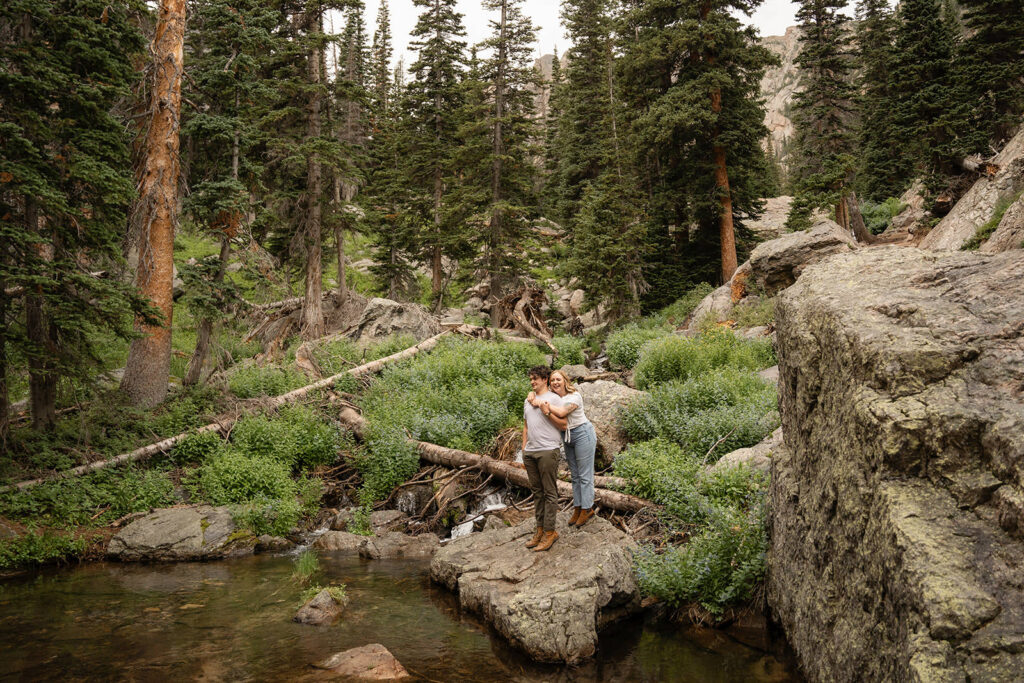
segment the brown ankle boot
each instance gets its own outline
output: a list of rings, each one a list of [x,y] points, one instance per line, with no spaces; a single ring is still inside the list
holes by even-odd
[[[543,536],[544,532],[543,528],[537,526],[535,533],[529,541],[525,545],[525,547],[530,548],[534,548],[540,543]]]
[[[585,525],[588,520],[595,514],[594,510],[592,508],[588,509],[582,509],[580,514],[575,523],[575,527],[579,528]]]
[[[545,551],[551,548],[551,547],[559,537],[557,531],[551,530],[553,531],[545,531],[541,542],[533,550],[534,552]]]
[[[575,524],[579,518],[580,514],[581,514],[582,508],[578,507],[574,507],[573,512],[568,522],[570,526]]]

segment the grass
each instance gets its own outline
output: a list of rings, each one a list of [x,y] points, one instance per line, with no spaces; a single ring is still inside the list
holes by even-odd
[[[301,585],[305,585],[310,583],[315,575],[321,571],[318,555],[313,549],[306,549],[299,553],[294,562],[294,567],[292,575],[292,579]],[[317,593],[315,593],[302,602],[305,602],[312,598]]]

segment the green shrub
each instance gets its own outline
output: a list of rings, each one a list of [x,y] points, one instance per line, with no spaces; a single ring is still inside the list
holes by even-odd
[[[655,340],[644,346],[636,369],[635,380],[638,388],[647,389],[659,384],[673,380],[683,380],[725,366],[742,369],[757,370],[774,365],[776,361],[770,340],[743,340],[727,330],[706,332],[695,337],[668,336]]]
[[[517,424],[522,415],[522,404],[529,389],[526,374],[530,366],[544,364],[544,356],[535,346],[518,343],[485,342],[450,337],[443,340],[428,354],[422,354],[401,363],[387,367],[364,395],[363,409],[369,425],[365,447],[355,460],[364,480],[364,494],[369,502],[388,494],[392,488],[415,472],[419,462],[415,451],[406,441],[406,435],[447,447],[474,450],[484,447],[502,428]]]
[[[866,228],[874,235],[883,233],[891,224],[893,218],[903,211],[906,205],[901,203],[898,198],[891,197],[880,203],[869,200],[861,202],[860,209]]]
[[[358,364],[363,355],[362,351],[352,340],[344,339],[332,339],[331,341],[314,345],[312,354],[325,376],[331,376],[337,374]]]
[[[216,393],[211,387],[202,387],[177,394],[156,409],[153,415],[146,419],[145,427],[161,437],[168,437],[176,435],[195,427],[211,423],[215,409]]]
[[[247,455],[273,458],[295,469],[306,469],[331,462],[336,458],[339,444],[339,432],[336,426],[325,421],[313,410],[303,406],[286,406],[275,419],[264,416],[245,416],[237,422],[232,433],[232,443]]]
[[[369,346],[362,362],[367,362],[388,356],[408,348],[417,344],[417,340],[413,335],[406,333],[390,335],[389,336]]]
[[[327,590],[330,596],[339,604],[345,604],[346,598],[346,586],[343,584],[333,584],[326,586],[315,584],[305,589],[302,593],[299,600],[298,605],[300,607],[306,604],[323,590]]]
[[[316,574],[321,571],[319,560],[316,551],[311,549],[306,549],[298,554],[294,562],[294,567],[292,579],[303,585],[308,584]]]
[[[246,503],[232,506],[232,516],[235,523],[238,528],[248,531],[257,536],[265,534],[276,536],[284,536],[293,530],[299,523],[303,515],[300,503],[294,498],[282,498],[278,499],[262,497],[256,500]]]
[[[642,327],[633,323],[609,335],[606,346],[609,362],[612,367],[620,369],[630,369],[636,366],[640,356],[641,348],[650,341],[667,336],[668,332],[665,329]]]
[[[0,540],[0,569],[9,569],[39,565],[54,562],[64,561],[80,556],[85,552],[87,545],[86,540],[66,535],[45,531],[39,532],[31,530],[15,538]]]
[[[355,511],[346,526],[347,530],[354,534],[366,536],[370,536],[374,535],[371,523],[372,506],[367,502]]]
[[[584,345],[584,339],[568,336],[559,336],[553,338],[552,343],[558,350],[558,352],[555,364],[559,366],[566,365],[570,365],[585,364]]]
[[[189,486],[207,500],[217,505],[257,502],[267,499],[294,499],[297,493],[296,485],[290,476],[290,467],[279,460],[265,455],[248,455],[232,447],[216,454],[189,475],[187,482]]]
[[[308,384],[307,378],[300,372],[294,369],[275,366],[260,367],[253,365],[247,365],[236,369],[229,375],[228,386],[231,393],[240,398],[254,398],[264,396],[277,396]]]
[[[715,507],[708,519],[707,526],[691,537],[685,545],[671,548],[660,555],[651,548],[642,548],[635,557],[635,569],[639,585],[644,592],[658,597],[675,607],[696,601],[713,614],[720,615],[728,605],[749,601],[763,579],[767,541],[764,525],[764,505],[759,503],[748,510]]]
[[[172,452],[172,457],[176,464],[200,463],[225,448],[225,442],[216,431],[206,431],[188,435],[174,446]]]
[[[657,386],[648,395],[624,407],[620,416],[621,427],[634,442],[663,438],[678,445],[691,455],[703,458],[716,443],[715,450],[707,456],[709,462],[714,462],[722,455],[736,449],[756,444],[775,429],[778,423],[776,391],[774,386],[751,373],[731,368],[721,368],[682,382],[672,382]]]
[[[80,477],[47,482],[25,490],[0,494],[0,516],[50,527],[101,526],[130,513],[143,511],[172,504],[175,500],[173,484],[165,472],[127,468],[108,468]]]

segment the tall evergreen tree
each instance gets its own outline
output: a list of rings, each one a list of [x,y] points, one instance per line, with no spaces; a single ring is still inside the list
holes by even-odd
[[[900,160],[900,176],[908,180],[922,176],[931,190],[938,189],[953,169],[955,143],[949,127],[949,118],[953,110],[953,92],[950,77],[953,43],[947,24],[942,21],[938,0],[903,0],[898,9],[895,36],[895,59],[890,72],[890,91],[893,95],[892,120],[893,136],[901,143],[894,151]]]
[[[180,137],[179,130],[185,23],[185,0],[161,0],[152,50],[154,81],[150,103],[151,116],[145,142],[145,156],[139,184],[140,194],[134,213],[134,230],[138,240],[138,264],[135,281],[137,286],[163,314],[163,325],[157,326],[139,320],[135,326],[140,335],[131,342],[120,389],[137,405],[148,408],[163,401],[167,394],[171,351],[173,260],[173,243],[179,215],[178,189],[180,176]]]
[[[346,11],[346,21],[334,85],[336,116],[336,134],[343,147],[344,163],[334,175],[334,202],[338,208],[334,223],[338,278],[337,290],[340,300],[344,300],[348,293],[346,279],[345,234],[355,229],[358,216],[363,212],[354,202],[359,189],[365,182],[365,174],[369,163],[368,136],[370,95],[367,86],[367,70],[368,60],[363,12],[363,1],[355,0]]]
[[[560,174],[561,162],[561,152],[559,147],[560,129],[564,109],[565,85],[561,67],[561,59],[556,45],[553,52],[550,82],[546,84],[548,95],[548,103],[544,119],[544,190],[541,200],[543,209],[549,218],[564,222],[564,212],[559,203],[558,191],[561,184]]]
[[[31,368],[31,410],[37,428],[53,426],[57,382],[62,376],[90,380],[99,362],[95,340],[112,332],[127,339],[132,315],[149,311],[148,322],[159,324],[159,319],[130,286],[101,272],[116,269],[133,186],[125,126],[115,113],[135,79],[132,59],[140,55],[145,43],[129,17],[129,3],[86,0],[17,0],[0,6],[0,180],[0,455],[7,447],[7,379],[13,369]]]
[[[380,0],[377,17],[376,28],[373,35],[371,54],[370,88],[372,93],[374,110],[380,115],[386,115],[388,107],[388,97],[391,86],[392,64],[393,52],[389,10],[387,0]]]
[[[758,43],[755,29],[742,26],[732,12],[752,13],[758,2],[695,0],[668,3],[652,0],[628,0],[621,33],[621,86],[630,114],[637,163],[648,198],[648,240],[652,253],[645,276],[652,286],[644,306],[654,306],[672,301],[694,280],[729,277],[736,260],[733,238],[743,232],[738,219],[761,211],[767,160],[760,144],[766,134],[758,84],[766,66],[778,61]]]
[[[455,0],[413,0],[416,6],[425,8],[411,34],[414,39],[410,47],[418,51],[418,58],[411,67],[412,80],[408,89],[410,124],[416,132],[415,146],[407,162],[412,193],[420,197],[429,197],[428,217],[418,241],[420,250],[430,265],[432,295],[437,306],[442,304],[444,286],[442,256],[459,257],[466,253],[466,237],[463,223],[454,219],[447,192],[453,171],[453,150],[457,143],[458,112],[461,107],[459,83],[463,68],[465,43],[458,39],[465,35],[461,14],[455,11]]]
[[[898,156],[893,154],[900,141],[896,139],[892,124],[893,95],[889,88],[889,77],[895,58],[893,42],[894,16],[886,0],[860,0],[857,5],[857,55],[861,72],[859,107],[861,123],[858,133],[859,160],[857,178],[857,185],[866,198],[877,201],[899,194],[902,188]]]
[[[522,10],[522,0],[485,0],[484,7],[499,13],[490,23],[493,33],[484,45],[491,50],[491,55],[484,65],[484,77],[491,89],[491,105],[485,120],[492,142],[490,157],[491,176],[482,257],[479,264],[490,285],[490,297],[497,297],[518,276],[522,256],[519,249],[526,222],[535,203],[533,195],[535,168],[533,164],[535,132],[533,113],[534,88],[538,85],[538,73],[533,65],[532,52],[536,29]],[[493,307],[492,322],[499,328],[504,322],[500,307]]]
[[[958,106],[965,110],[958,127],[962,137],[958,151],[988,153],[1020,125],[1024,111],[1024,34],[1024,4],[1019,0],[959,0],[964,10],[965,37],[958,48],[956,77]]]
[[[226,0],[191,0],[189,10],[191,19],[188,39],[186,99],[199,109],[185,111],[181,134],[189,141],[184,147],[193,152],[184,159],[191,192],[182,206],[194,223],[215,237],[221,244],[220,256],[203,259],[197,266],[183,266],[182,275],[189,287],[186,302],[198,319],[197,342],[183,382],[186,386],[198,383],[210,347],[215,321],[224,316],[229,305],[239,301],[230,283],[224,280],[232,240],[251,214],[260,209],[249,200],[260,189],[257,185],[262,170],[252,151],[257,142],[257,121],[252,102],[262,101],[271,95],[262,72],[262,57],[271,47],[270,32],[276,20],[274,11],[261,2]]]
[[[624,157],[621,124],[622,114],[615,73],[613,4],[607,0],[565,0],[562,7],[562,17],[573,46],[568,52],[567,83],[561,105],[556,146],[559,151],[558,194],[571,244],[570,271],[580,277],[592,302],[604,300],[614,315],[634,315],[639,313],[640,296],[646,288],[642,272],[646,232],[640,209],[641,204],[632,167]]]
[[[794,95],[795,157],[792,172],[796,187],[796,194],[789,221],[791,228],[806,224],[811,211],[816,208],[835,207],[837,219],[843,213],[839,208],[851,191],[855,165],[853,120],[855,92],[850,76],[853,66],[848,46],[849,42],[844,26],[845,19],[839,12],[846,6],[846,0],[802,0],[796,15],[800,26],[800,51],[796,59],[799,69],[801,86]]]

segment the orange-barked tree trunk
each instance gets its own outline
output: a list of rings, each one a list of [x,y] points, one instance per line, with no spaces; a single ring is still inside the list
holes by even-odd
[[[154,68],[150,113],[151,119],[145,142],[145,157],[139,183],[139,198],[133,218],[138,221],[139,253],[136,286],[164,316],[163,326],[150,326],[137,321],[136,330],[141,336],[131,342],[121,389],[136,406],[150,407],[163,401],[167,394],[171,352],[173,260],[173,243],[178,214],[177,190],[180,172],[179,137],[185,18],[185,0],[161,0],[159,17],[153,42]]]

